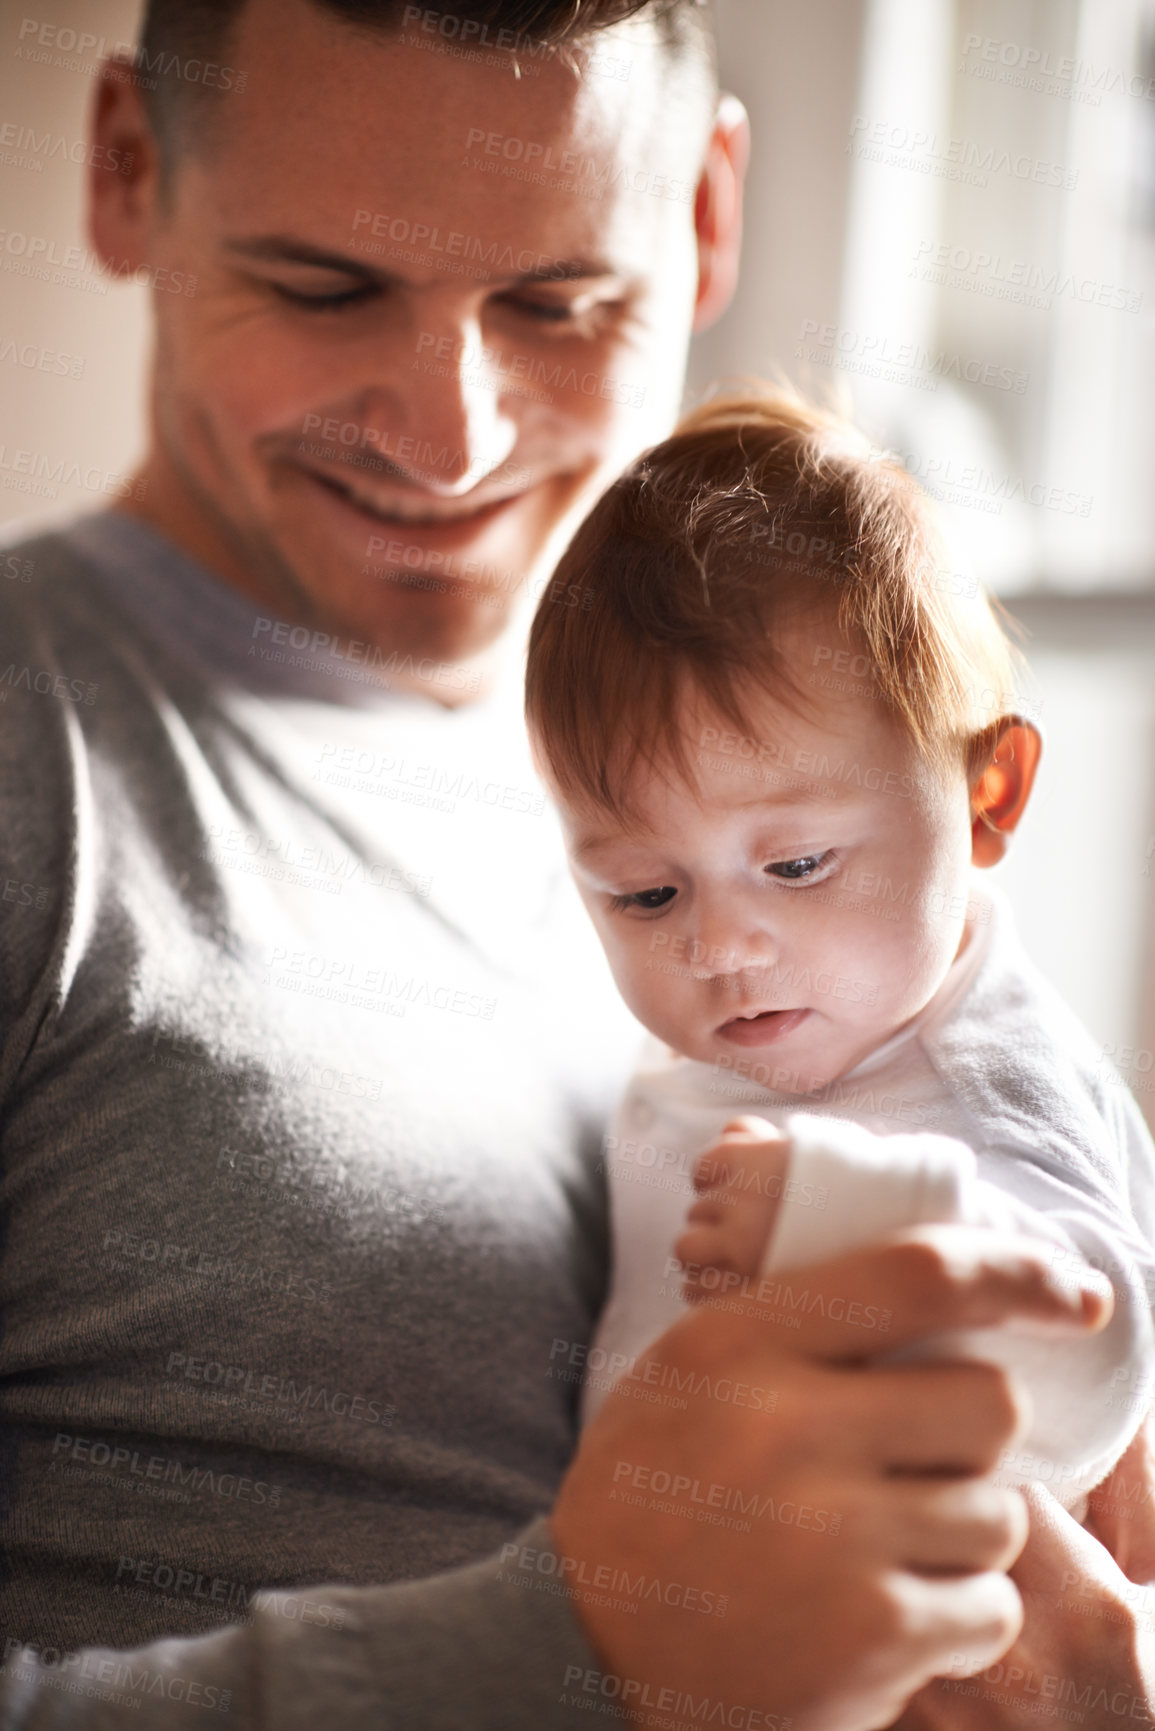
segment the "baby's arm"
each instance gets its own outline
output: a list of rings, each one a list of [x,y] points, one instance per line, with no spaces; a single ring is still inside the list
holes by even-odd
[[[798,1114],[787,1122],[786,1135],[757,1118],[733,1120],[699,1162],[694,1181],[699,1194],[674,1252],[685,1268],[685,1297],[691,1301],[758,1288],[769,1297],[769,1274],[804,1267],[897,1229],[934,1221],[986,1225],[1052,1242],[1056,1279],[1086,1259],[1109,1274],[1117,1295],[1116,1313],[1102,1333],[1071,1345],[1010,1329],[942,1340],[941,1352],[994,1359],[1016,1374],[1031,1395],[1034,1415],[1030,1430],[1003,1466],[1009,1482],[1042,1479],[1070,1505],[1104,1476],[1129,1442],[1141,1415],[1127,1391],[1150,1385],[1155,1362],[1150,1313],[1143,1277],[1152,1257],[1120,1204],[1109,1194],[1085,1194],[1070,1180],[1021,1155],[986,1154],[983,1164],[999,1181],[979,1176],[975,1155],[959,1141],[933,1134],[879,1136],[849,1122]]]
[[[755,1115],[732,1118],[697,1162],[692,1181],[700,1197],[687,1214],[688,1228],[674,1251],[686,1268],[685,1297],[690,1300],[735,1289],[733,1280],[719,1283],[718,1271],[747,1279],[782,1268],[801,1266],[857,1248],[885,1233],[920,1224],[963,1222],[1051,1239],[1058,1253],[1073,1248],[1070,1238],[1039,1218],[1037,1210],[976,1177],[974,1155],[962,1142],[934,1133],[879,1135],[847,1120],[795,1113],[781,1130]]]

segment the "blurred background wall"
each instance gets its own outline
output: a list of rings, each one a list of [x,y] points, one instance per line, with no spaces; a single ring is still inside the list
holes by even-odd
[[[723,80],[750,108],[755,136],[742,284],[732,308],[695,350],[690,389],[745,371],[786,377],[819,394],[840,393],[863,424],[941,499],[959,548],[959,581],[977,571],[1024,625],[1046,750],[1035,801],[1008,861],[999,869],[1029,948],[1127,1076],[1151,1122],[1155,1122],[1155,427],[1150,405],[1155,349],[1155,0],[719,0]],[[0,415],[0,525],[24,525],[102,503],[139,454],[149,328],[147,290],[99,275],[82,224],[86,118],[98,58],[134,38],[137,0],[6,0],[0,10]]]

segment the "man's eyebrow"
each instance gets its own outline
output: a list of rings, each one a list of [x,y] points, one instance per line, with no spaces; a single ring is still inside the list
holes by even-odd
[[[224,243],[224,251],[242,256],[264,261],[308,264],[346,273],[374,276],[382,274],[361,261],[289,236],[270,235],[266,236],[227,239]]]
[[[335,252],[289,235],[271,235],[226,239],[223,250],[232,254],[267,262],[309,265],[377,283],[402,281],[397,275],[340,252]],[[603,259],[542,259],[531,270],[510,272],[506,277],[494,274],[493,280],[513,283],[612,279],[621,280],[623,273]]]

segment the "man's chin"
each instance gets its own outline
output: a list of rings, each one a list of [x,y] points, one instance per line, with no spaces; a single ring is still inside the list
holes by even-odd
[[[311,583],[310,596],[325,598],[311,606],[310,630],[319,628],[350,645],[357,643],[390,658],[454,665],[476,660],[495,644],[509,624],[512,596],[498,595],[461,581],[402,571],[372,578],[359,577],[358,584],[372,583],[376,591],[368,606],[363,592],[357,596],[357,605],[342,606],[336,586],[330,584],[328,592]]]

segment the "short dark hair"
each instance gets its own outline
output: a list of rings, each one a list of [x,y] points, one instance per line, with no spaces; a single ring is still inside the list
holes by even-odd
[[[677,63],[696,62],[706,70],[711,90],[716,87],[713,0],[441,0],[447,10],[433,14],[473,28],[467,34],[487,30],[486,41],[496,43],[510,53],[555,50],[561,53],[584,45],[597,33],[639,16],[654,22],[663,50]],[[184,143],[198,106],[212,100],[214,93],[207,80],[187,78],[182,71],[189,61],[222,65],[246,0],[147,0],[137,50],[137,70],[152,125],[166,163],[171,161],[178,138]],[[399,34],[413,9],[400,0],[308,0],[316,8],[363,30]]]

